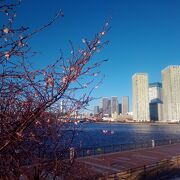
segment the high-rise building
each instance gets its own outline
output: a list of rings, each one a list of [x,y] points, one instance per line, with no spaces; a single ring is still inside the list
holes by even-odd
[[[150,115],[150,119],[153,121],[158,121],[162,120],[162,83],[158,82],[154,82],[156,83],[149,83],[149,95]]]
[[[129,111],[129,97],[127,96],[122,96],[122,113],[123,115],[127,115],[127,114]]]
[[[99,106],[94,106],[94,115],[98,115],[100,112]]]
[[[162,104],[163,106],[162,102],[158,101],[160,102],[152,102],[149,104],[150,108],[150,117],[151,121],[161,121],[163,119]]]
[[[158,102],[162,102],[162,83],[158,82],[154,82],[156,83],[149,83],[149,102],[151,103]]]
[[[169,122],[180,121],[180,65],[174,65],[169,66],[163,70],[162,71],[162,81],[163,99],[163,120]]]
[[[113,113],[119,114],[118,103],[118,97],[113,96],[112,98],[111,96],[111,114],[115,114]]]
[[[108,103],[108,113],[111,118],[111,100],[109,98]]]
[[[65,101],[63,99],[60,103],[60,112],[62,113],[66,113],[66,108]]]
[[[150,121],[149,106],[149,101],[148,84],[148,77],[147,73],[137,73],[132,76],[132,92],[133,110],[133,119],[136,121]]]
[[[122,104],[118,104],[119,115],[120,114],[122,113]]]
[[[107,99],[109,98],[103,97],[102,100],[101,104],[102,102],[102,115],[105,116],[109,116],[107,117],[111,116],[111,100]]]

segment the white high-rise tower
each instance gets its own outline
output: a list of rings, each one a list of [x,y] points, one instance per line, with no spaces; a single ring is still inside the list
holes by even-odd
[[[123,115],[127,115],[127,114],[129,111],[129,97],[127,96],[122,96],[122,113]]]
[[[180,121],[180,65],[172,66],[173,65],[169,66],[163,70],[162,71],[162,81],[163,99],[163,120],[166,121],[171,122]]]
[[[133,109],[133,119],[136,121],[150,121],[149,106],[149,92],[148,85],[149,85],[148,81],[148,77],[147,73],[137,73],[133,75],[132,80],[132,91]]]
[[[114,96],[112,97],[111,98],[111,114],[115,114],[114,113],[118,114],[119,112],[118,101],[118,97]]]

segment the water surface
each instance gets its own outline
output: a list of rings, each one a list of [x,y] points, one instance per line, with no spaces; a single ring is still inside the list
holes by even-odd
[[[76,146],[87,147],[96,146],[117,145],[115,144],[133,143],[148,142],[152,140],[156,140],[171,139],[179,138],[180,140],[180,125],[178,124],[125,124],[103,123],[80,123],[77,127],[76,135],[75,136],[74,143],[72,143]]]

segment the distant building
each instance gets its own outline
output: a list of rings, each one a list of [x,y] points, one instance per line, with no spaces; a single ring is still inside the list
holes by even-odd
[[[122,113],[123,115],[127,115],[127,114],[129,111],[129,97],[127,96],[123,96],[122,99]]]
[[[104,117],[105,116],[110,117],[111,115],[111,100],[108,99],[110,98],[103,97],[102,100],[101,105],[102,103],[102,116]]]
[[[133,110],[133,120],[138,121],[150,121],[149,106],[149,101],[148,84],[148,75],[145,73],[137,73],[133,75],[132,80],[132,92]]]
[[[100,109],[99,106],[94,106],[94,115],[98,115],[100,113]]]
[[[111,115],[115,113],[116,114],[118,115],[119,114],[118,103],[118,97],[114,97],[116,96],[112,97],[111,98]]]
[[[150,83],[149,86],[149,100],[150,106],[149,104],[150,108],[150,119],[153,121],[158,121],[162,120],[162,83],[158,82],[154,82],[156,83]]]
[[[111,116],[111,100],[109,98],[108,103],[108,112],[110,118]]]
[[[163,110],[162,112],[163,108],[163,104],[160,102],[153,102],[149,104],[150,108],[150,117],[151,121],[161,121],[163,118]]]
[[[154,82],[156,83],[150,83],[149,86],[149,102],[151,103],[158,102],[162,102],[162,83],[158,82]]]
[[[174,66],[172,65],[170,66],[169,66],[163,70],[162,71],[162,81],[163,99],[163,120],[169,122],[173,122],[180,121],[180,66],[178,65]]]
[[[122,104],[118,104],[119,115],[120,114],[122,113]]]
[[[60,103],[60,112],[62,113],[66,113],[66,109],[65,102],[63,99]]]

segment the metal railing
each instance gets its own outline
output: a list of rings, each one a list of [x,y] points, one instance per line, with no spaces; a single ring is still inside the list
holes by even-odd
[[[180,139],[163,139],[161,140],[152,140],[147,142],[131,143],[118,144],[114,145],[104,146],[88,147],[88,148],[75,149],[77,158],[78,157],[82,157],[96,155],[109,153],[118,152],[126,151],[131,150],[147,148],[158,146],[167,145],[171,144],[180,143]]]
[[[106,178],[116,179],[120,178],[123,179],[127,179],[131,180],[135,179],[144,180],[150,180],[155,179],[153,180],[163,179],[161,180],[177,178],[177,176],[179,180],[180,176],[180,156],[176,156],[169,159],[165,159],[161,161],[147,165],[141,166],[134,168],[129,169],[120,173],[113,174],[109,175],[106,176]],[[101,179],[100,177],[99,179]]]

